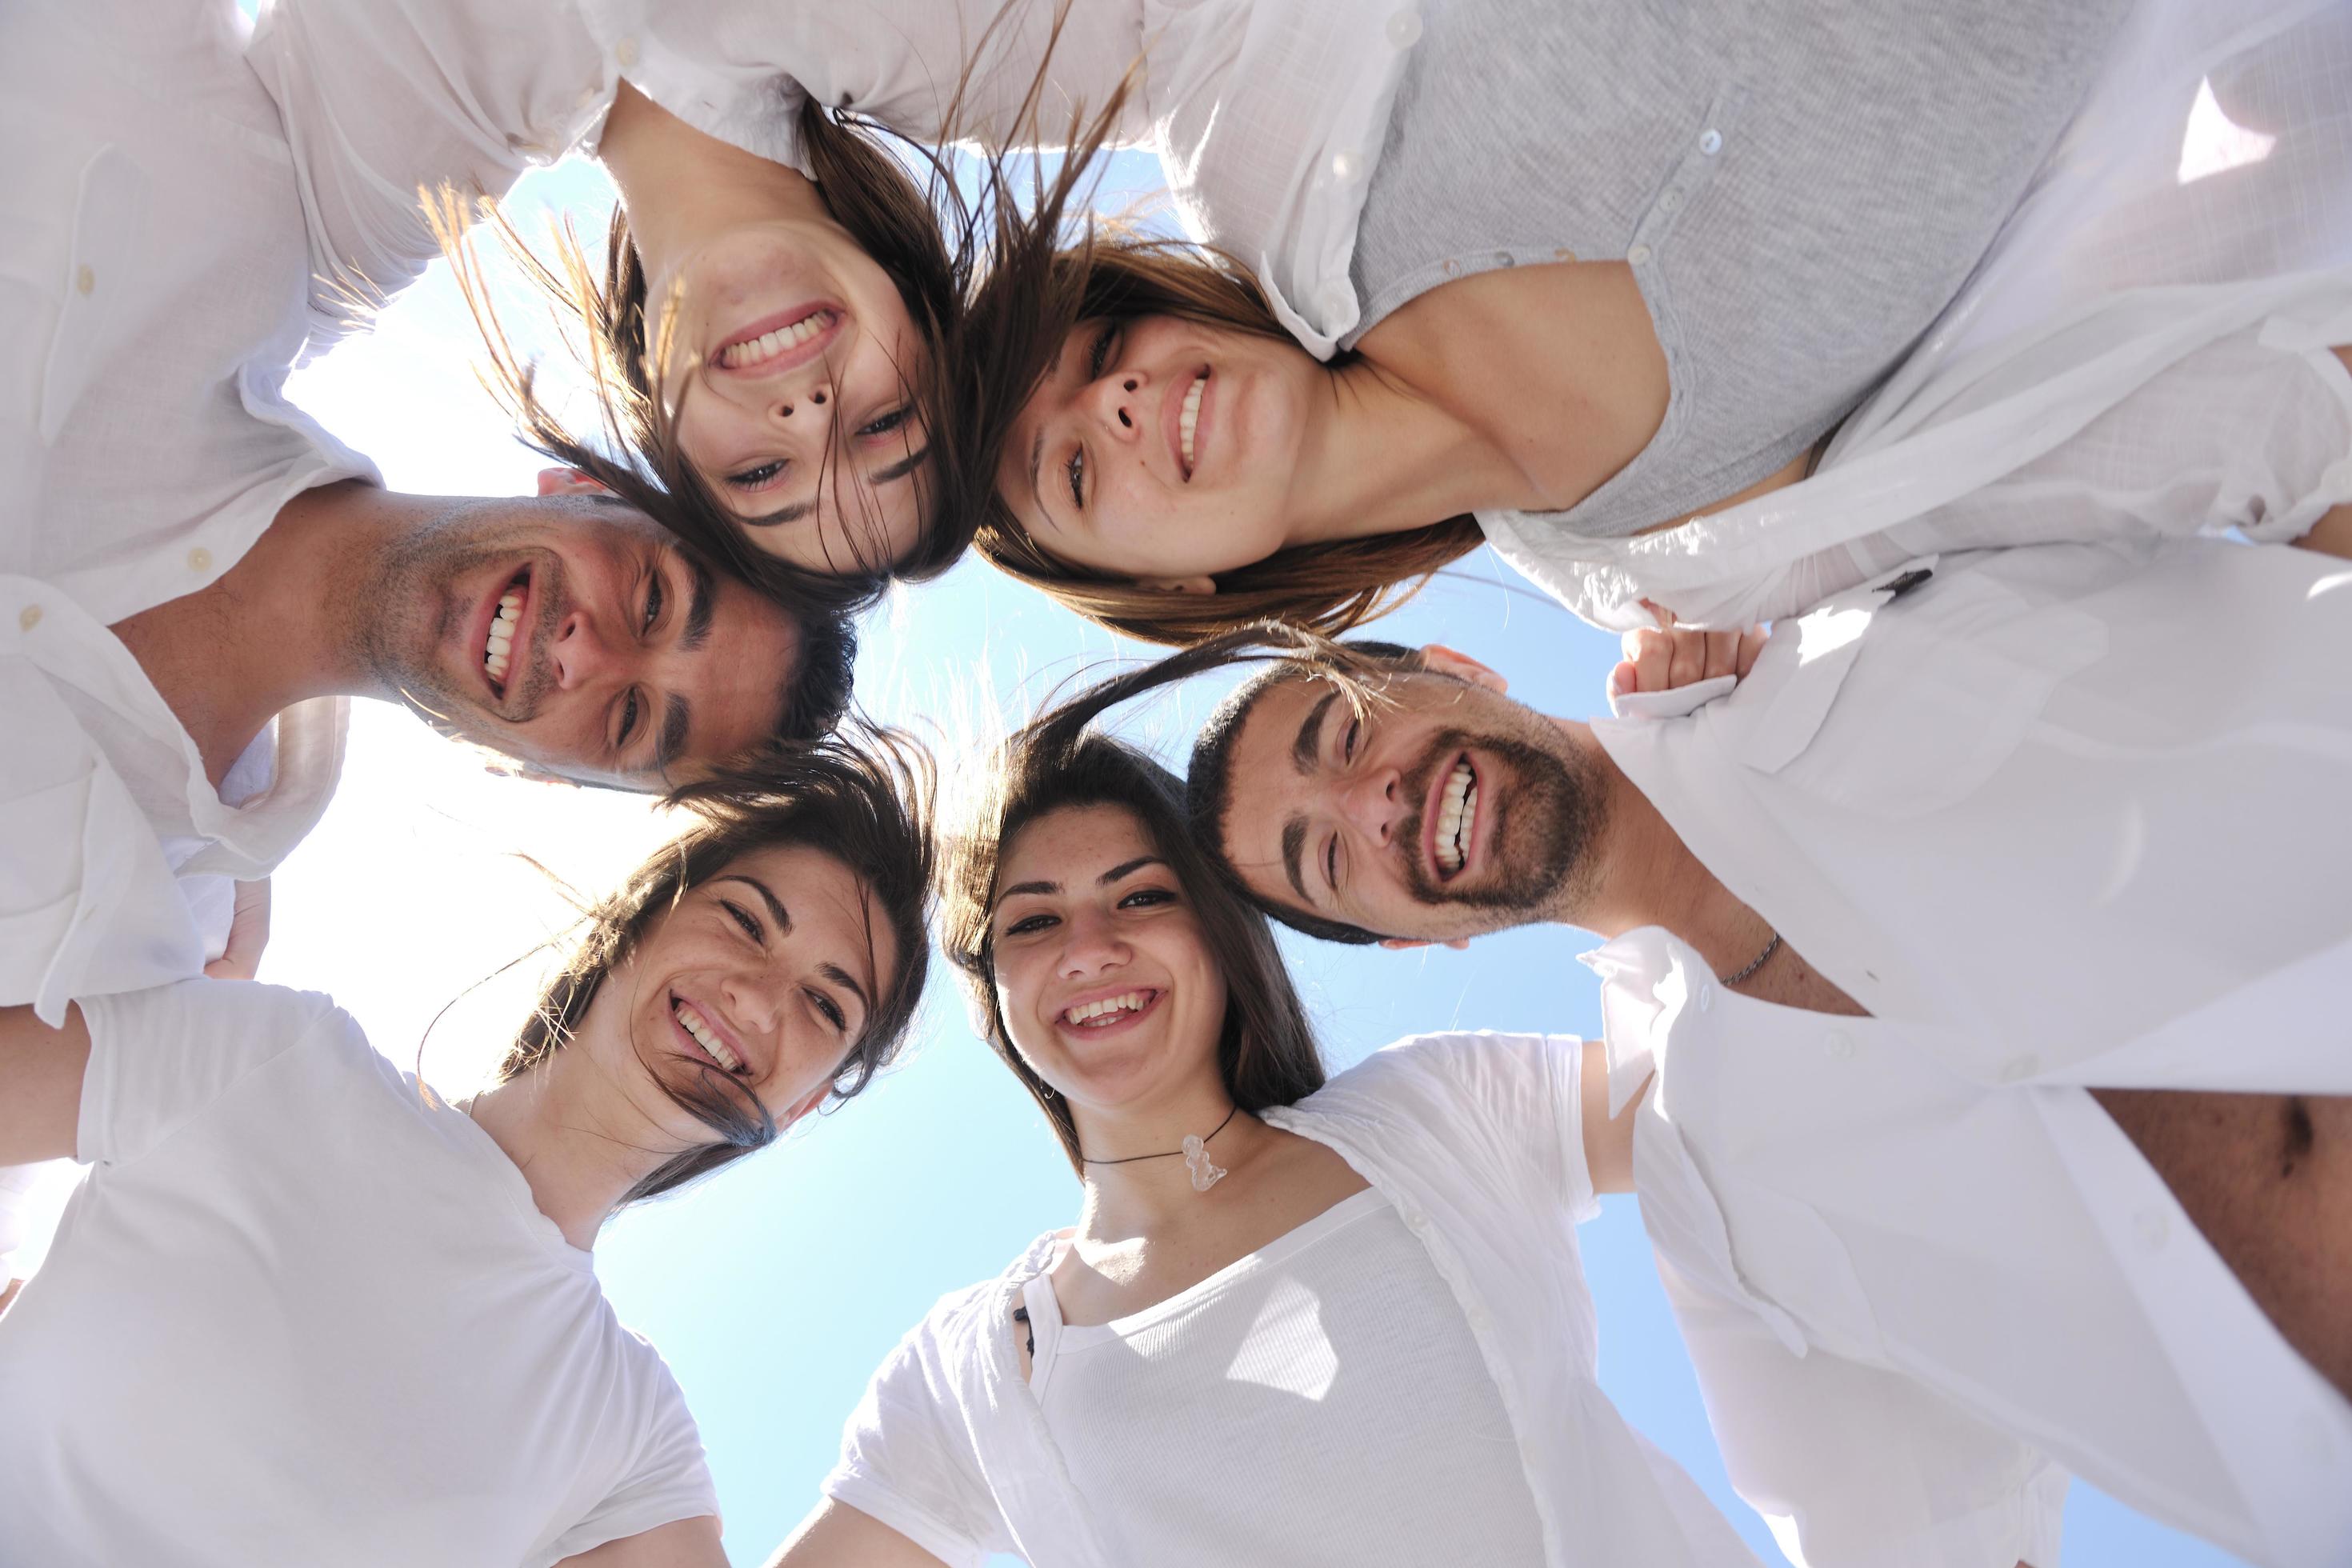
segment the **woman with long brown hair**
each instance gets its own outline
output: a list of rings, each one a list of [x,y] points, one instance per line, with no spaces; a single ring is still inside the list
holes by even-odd
[[[1049,716],[1009,747],[971,832],[945,849],[944,945],[969,984],[982,1036],[1034,1099],[1082,1188],[1076,1226],[1042,1237],[996,1279],[946,1296],[876,1373],[818,1506],[774,1560],[786,1568],[972,1563],[1006,1550],[1042,1568],[1236,1562],[1409,1568],[1430,1563],[1752,1565],[1754,1559],[1685,1475],[1636,1437],[1594,1381],[1592,1309],[1573,1239],[1596,1188],[1630,1183],[1630,1147],[1612,1140],[1598,1045],[1526,1036],[1435,1037],[1402,1042],[1326,1080],[1313,1035],[1265,919],[1202,855],[1186,827],[1180,783],[1129,747]]]

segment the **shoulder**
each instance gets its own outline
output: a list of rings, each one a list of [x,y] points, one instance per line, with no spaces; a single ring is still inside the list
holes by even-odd
[[[1007,1333],[1008,1314],[1027,1280],[1049,1270],[1068,1233],[1056,1231],[1042,1235],[995,1276],[945,1293],[903,1337],[877,1376],[877,1383],[909,1367],[920,1367],[926,1381],[947,1378],[981,1363],[994,1342]]]
[[[1555,1074],[1571,1071],[1573,1058],[1582,1043],[1574,1037],[1484,1031],[1458,1031],[1412,1036],[1390,1044],[1332,1078],[1325,1087],[1293,1109],[1316,1114],[1379,1116],[1410,1110],[1467,1113],[1480,1105],[1523,1095],[1531,1085],[1549,1085]]]

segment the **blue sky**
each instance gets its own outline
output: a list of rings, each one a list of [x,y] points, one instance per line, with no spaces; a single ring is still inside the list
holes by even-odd
[[[940,1293],[995,1272],[1036,1234],[1073,1219],[1078,1189],[1038,1114],[971,1031],[961,997],[940,973],[908,1059],[861,1099],[698,1191],[623,1216],[599,1244],[599,1272],[622,1317],[658,1343],[684,1385],[710,1451],[735,1562],[758,1563],[809,1507],[869,1372]],[[522,847],[585,887],[609,879],[662,835],[636,802],[483,778],[472,759],[391,710],[360,703],[343,796],[278,878],[278,930],[263,978],[336,993],[388,1053],[455,1088],[520,1016],[514,981],[479,993],[425,1039],[435,1010],[561,924],[561,902],[504,852]],[[1142,655],[974,561],[939,582],[893,597],[866,625],[860,689],[887,718],[943,717],[950,735],[1024,714],[1057,682],[1105,659]],[[376,341],[351,344],[296,382],[296,392],[342,437],[376,457],[395,489],[520,492],[539,462],[509,439],[470,382],[476,345],[439,268],[382,321]],[[1465,952],[1343,950],[1284,939],[1335,1068],[1408,1033],[1456,1026],[1586,1034],[1598,1031],[1594,981],[1572,958],[1589,939],[1557,928],[1483,938]],[[1781,1561],[1764,1525],[1727,1489],[1631,1200],[1612,1198],[1581,1237],[1602,1323],[1602,1383],[1634,1423],[1692,1470],[1769,1563]],[[1446,641],[1499,668],[1534,707],[1570,717],[1595,712],[1616,644],[1550,605],[1482,551],[1381,628],[1398,641]],[[2227,1564],[2227,1556],[2147,1523],[2078,1484],[2066,1516],[2069,1567]],[[575,161],[534,175],[514,199],[517,212],[572,211],[595,234],[611,195],[593,165]],[[1141,717],[1138,736],[1175,757],[1217,692],[1202,689]],[[1127,160],[1119,181],[1148,184],[1152,165]]]

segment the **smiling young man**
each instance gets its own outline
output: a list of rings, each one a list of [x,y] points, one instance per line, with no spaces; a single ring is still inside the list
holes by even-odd
[[[1568,722],[1508,701],[1501,677],[1454,652],[1307,645],[1243,687],[1205,729],[1192,759],[1193,816],[1203,837],[1270,913],[1318,937],[1412,946],[1549,921],[1596,931],[1613,1113],[1633,1102],[1635,1184],[1737,1487],[1822,1563],[2052,1562],[2068,1472],[2254,1561],[2323,1564],[2352,1552],[2352,1506],[2338,1485],[2352,1451],[2352,1068],[2342,1048],[2340,998],[2352,972],[2351,684],[2335,676],[2352,640],[2352,574],[2313,552],[2206,542],[2151,552],[2063,544],[1922,561],[1778,627],[1738,689],[1680,718]]]

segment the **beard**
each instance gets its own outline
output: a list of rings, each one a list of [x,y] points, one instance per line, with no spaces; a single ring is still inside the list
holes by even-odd
[[[531,617],[539,632],[533,646],[543,648],[563,601],[561,562],[550,551],[531,549],[504,528],[480,526],[464,515],[474,508],[462,507],[397,541],[385,552],[366,591],[369,608],[359,641],[360,652],[373,678],[429,723],[446,731],[466,730],[475,717],[493,711],[486,690],[450,669],[443,649],[468,629],[478,600],[459,588],[500,567],[518,573],[527,561],[531,570]],[[544,658],[509,675],[500,717],[515,722],[533,716],[550,684]]]
[[[1423,905],[1475,908],[1518,916],[1512,923],[1529,923],[1548,918],[1590,879],[1593,849],[1604,826],[1603,793],[1591,763],[1516,739],[1451,730],[1434,736],[1425,755],[1402,782],[1415,804],[1399,835],[1415,848],[1402,858],[1406,890]],[[1504,776],[1479,779],[1480,814],[1495,813],[1486,852],[1493,871],[1478,887],[1459,889],[1435,881],[1418,849],[1432,785],[1441,766],[1447,769],[1465,750],[1475,750],[1503,765]]]

